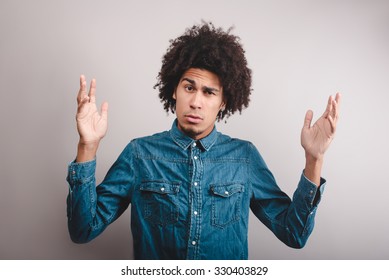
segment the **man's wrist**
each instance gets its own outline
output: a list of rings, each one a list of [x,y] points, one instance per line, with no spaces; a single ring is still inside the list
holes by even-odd
[[[88,143],[86,143],[80,140],[78,144],[77,153],[76,162],[85,162],[93,160],[96,156],[97,151],[99,144],[98,142]]]
[[[315,184],[319,187],[320,185],[321,172],[323,163],[323,157],[313,157],[309,155],[306,155],[306,163],[305,167],[304,172],[305,177]]]

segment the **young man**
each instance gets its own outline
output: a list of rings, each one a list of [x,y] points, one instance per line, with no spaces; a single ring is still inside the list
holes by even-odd
[[[305,150],[306,164],[292,200],[280,190],[260,154],[250,142],[231,138],[216,131],[215,121],[223,119],[248,106],[251,89],[251,75],[238,37],[215,27],[211,24],[205,23],[199,26],[194,26],[172,42],[164,58],[156,86],[165,109],[177,114],[171,130],[131,141],[110,169],[102,183],[96,187],[95,178],[95,158],[99,143],[106,133],[108,104],[103,102],[100,114],[96,108],[95,91],[95,80],[92,80],[88,94],[85,77],[81,76],[78,96],[77,127],[80,137],[76,160],[69,165],[68,178],[70,190],[67,200],[69,232],[72,240],[78,243],[88,242],[98,235],[131,205],[131,225],[136,259],[248,259],[248,225],[249,209],[286,245],[296,248],[303,247],[313,229],[315,213],[326,181],[320,177],[324,154],[333,138],[338,118],[339,94],[329,99],[326,111],[311,127],[312,111],[307,112],[301,135],[301,143]]]

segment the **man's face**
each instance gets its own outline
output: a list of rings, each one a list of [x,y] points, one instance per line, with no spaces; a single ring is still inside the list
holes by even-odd
[[[200,139],[206,136],[212,131],[218,112],[224,107],[222,86],[217,75],[209,71],[196,68],[189,68],[182,76],[172,97],[176,100],[176,113],[178,121],[178,128],[187,135],[196,140]]]

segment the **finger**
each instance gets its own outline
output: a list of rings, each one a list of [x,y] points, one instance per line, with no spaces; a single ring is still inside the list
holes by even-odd
[[[335,113],[334,111],[335,120],[337,120],[339,116],[339,110],[341,99],[341,94],[339,93],[337,93],[334,101],[334,109]]]
[[[105,102],[101,105],[101,115],[102,119],[107,120],[108,116],[108,104],[109,103]]]
[[[335,100],[338,104],[340,103],[342,95],[338,92],[336,95]]]
[[[308,110],[306,113],[304,123],[304,128],[305,128],[309,129],[311,127],[311,123],[313,118],[313,112],[312,110]]]
[[[77,97],[77,102],[80,103],[84,98],[85,95],[86,97],[86,80],[84,75],[81,75],[80,78],[80,87]]]
[[[335,100],[336,99],[333,99],[332,104],[332,109],[330,113],[329,112],[329,116],[331,116],[335,121],[337,118],[337,104]]]
[[[331,111],[333,107],[333,96],[330,96],[328,100],[327,106],[325,112],[323,113],[323,117],[326,118],[327,118]]]
[[[332,103],[332,104],[331,108],[327,116],[331,116],[335,123],[336,121],[337,123],[338,115],[339,109],[338,111],[340,99],[340,95],[338,92],[335,97],[331,99]]]
[[[89,95],[88,93],[90,100],[91,103],[95,103],[96,99],[95,95],[96,87],[96,80],[94,79],[92,79],[90,86]]]
[[[332,117],[330,114],[327,119],[329,121],[331,130],[331,134],[334,134],[336,129],[336,122]]]
[[[85,95],[84,97],[78,104],[77,112],[80,113],[85,106],[85,104],[89,103],[90,99],[89,96]]]

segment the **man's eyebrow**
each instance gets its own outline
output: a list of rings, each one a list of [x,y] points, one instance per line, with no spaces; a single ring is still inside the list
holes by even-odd
[[[218,92],[219,92],[219,90],[215,88],[209,87],[204,86],[203,89],[204,90],[210,92],[215,92],[213,91]]]
[[[184,77],[183,79],[182,77],[181,83],[183,81],[187,81],[193,85],[197,84],[196,83],[194,80]]]
[[[196,84],[197,83],[193,80],[189,78],[185,77],[183,78],[182,78],[181,82],[184,81],[186,81],[195,86]],[[203,90],[207,91],[211,91],[212,93],[212,91],[219,92],[219,90],[215,88],[205,86],[204,85]]]

